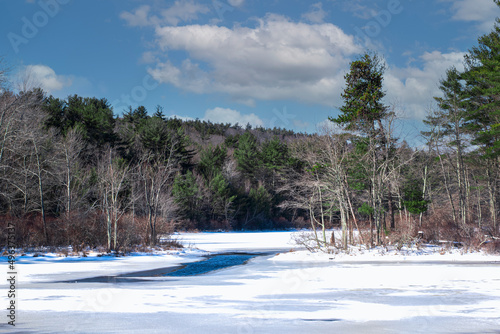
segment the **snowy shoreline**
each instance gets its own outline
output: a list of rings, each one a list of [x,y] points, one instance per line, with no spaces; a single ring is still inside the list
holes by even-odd
[[[198,247],[158,254],[133,254],[123,257],[99,257],[91,254],[84,258],[69,258],[52,255],[21,258],[16,264],[19,270],[18,318],[14,329],[2,323],[0,328],[15,333],[75,332],[80,333],[135,333],[141,331],[151,333],[300,333],[306,332],[377,333],[397,332],[402,333],[494,333],[500,326],[500,257],[478,253],[461,254],[458,249],[442,254],[425,249],[388,252],[382,249],[366,250],[353,249],[350,254],[335,254],[313,253],[299,249],[291,243],[291,232],[267,232],[263,233],[184,233],[179,236],[184,244]],[[186,277],[157,277],[129,283],[60,283],[68,280],[105,275],[114,275],[176,265],[202,259],[204,255],[228,252],[262,252],[268,250],[279,254],[255,257],[246,264],[217,271],[205,275]]]
[[[293,241],[294,232],[206,232],[202,233],[179,233],[175,235],[187,247],[182,249],[162,250],[155,250],[147,252],[134,252],[121,256],[113,256],[93,251],[87,251],[84,256],[72,255],[66,256],[61,253],[43,253],[37,252],[16,257],[16,262],[20,268],[22,282],[38,282],[60,276],[70,279],[82,278],[85,274],[96,276],[101,274],[114,275],[160,267],[175,266],[185,263],[201,260],[203,256],[226,252],[272,252],[277,253],[271,260],[275,262],[317,262],[334,263],[332,262],[373,264],[382,263],[426,263],[441,264],[460,263],[479,264],[483,263],[500,264],[500,254],[496,255],[479,252],[466,252],[458,248],[448,248],[432,245],[422,245],[418,247],[396,249],[392,247],[376,247],[372,249],[367,249],[362,246],[353,246],[347,251],[336,251],[335,253],[311,252],[296,245]],[[7,264],[7,256],[0,256],[0,261]]]

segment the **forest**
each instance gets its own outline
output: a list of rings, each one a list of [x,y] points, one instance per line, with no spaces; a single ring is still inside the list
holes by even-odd
[[[385,66],[382,58],[375,53],[365,53],[352,62],[346,75],[339,116],[330,116],[331,125],[311,135],[278,128],[271,129],[234,124],[219,124],[201,120],[188,121],[166,117],[160,105],[153,111],[140,106],[117,115],[106,98],[72,96],[62,99],[46,94],[41,88],[26,87],[12,90],[4,63],[0,72],[0,220],[3,241],[7,235],[7,226],[15,226],[16,246],[69,245],[76,247],[101,247],[115,251],[137,245],[158,245],[161,236],[180,230],[272,230],[307,227],[314,231],[314,243],[320,248],[330,246],[345,248],[350,244],[380,245],[389,243],[401,244],[423,239],[432,242],[446,242],[477,248],[498,238],[500,131],[500,29],[497,25],[492,32],[481,37],[464,58],[464,71],[451,67],[439,83],[440,92],[426,118],[425,147],[413,147],[396,136],[398,106],[386,104],[383,84]],[[327,240],[325,230],[334,227],[342,230],[341,240]]]

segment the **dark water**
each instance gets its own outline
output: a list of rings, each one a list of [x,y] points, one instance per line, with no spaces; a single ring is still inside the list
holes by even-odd
[[[165,276],[192,276],[199,275],[226,268],[239,265],[245,264],[249,260],[259,255],[260,254],[248,254],[235,253],[231,254],[223,254],[214,256],[202,261],[190,263],[185,264],[182,268],[166,274]]]
[[[174,266],[150,270],[135,272],[113,276],[101,276],[69,281],[64,281],[64,283],[126,283],[143,282],[149,280],[146,278],[173,276],[177,277],[188,276],[195,276],[205,274],[222,269],[235,266],[242,265],[251,259],[258,256],[270,255],[266,253],[227,253],[210,256],[201,261],[183,264],[179,266]]]

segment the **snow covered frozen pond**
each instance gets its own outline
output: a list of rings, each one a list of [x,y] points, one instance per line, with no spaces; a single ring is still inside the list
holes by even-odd
[[[245,333],[500,333],[500,257],[477,254],[402,253],[381,255],[376,251],[351,256],[343,255],[312,254],[301,250],[289,252],[295,245],[290,241],[291,232],[270,232],[266,233],[200,233],[179,235],[184,244],[199,248],[166,254],[148,255],[140,254],[119,258],[93,257],[82,258],[42,257],[24,257],[17,262],[19,276],[16,327],[8,326],[4,320],[0,325],[0,332],[19,333]],[[282,252],[277,255],[255,256],[243,264],[193,276],[152,275],[128,282],[87,282],[82,279],[103,276],[116,276],[165,268],[178,268],[182,264],[201,260],[208,254],[229,252],[249,253]]]

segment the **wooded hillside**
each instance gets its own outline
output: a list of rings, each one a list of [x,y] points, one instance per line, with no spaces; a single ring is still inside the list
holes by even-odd
[[[17,246],[76,245],[105,246],[110,250],[134,244],[157,244],[160,235],[182,229],[215,230],[279,229],[295,227],[312,227],[318,230],[315,240],[319,246],[332,242],[342,247],[355,242],[370,244],[408,241],[419,235],[428,240],[449,240],[477,246],[498,235],[500,128],[500,28],[496,27],[491,33],[481,37],[465,58],[465,71],[450,68],[440,83],[441,96],[436,97],[436,109],[431,111],[425,121],[429,129],[423,132],[427,142],[426,148],[413,148],[395,136],[396,108],[384,104],[384,62],[375,54],[366,54],[353,61],[347,75],[340,114],[331,118],[331,126],[314,135],[298,134],[286,129],[267,129],[197,120],[189,121],[165,117],[160,106],[154,111],[139,107],[117,116],[105,98],[92,98],[73,95],[63,99],[48,96],[40,89],[10,90],[7,86],[5,73],[0,73],[0,81],[4,84],[0,94],[0,210],[3,235],[8,224],[16,225]],[[342,240],[326,240],[324,230],[339,225],[343,232]],[[356,229],[362,232],[357,238],[352,231]]]

